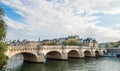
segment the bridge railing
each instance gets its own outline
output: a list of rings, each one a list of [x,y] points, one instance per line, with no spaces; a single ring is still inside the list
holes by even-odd
[[[31,48],[27,47],[15,46],[10,46],[9,45],[8,50],[9,53],[14,52],[29,52],[33,51],[34,53],[34,49],[36,52],[37,48]]]
[[[80,49],[78,48],[85,49],[92,49],[90,48],[92,47],[80,46],[40,46],[44,49],[63,49],[61,48],[70,49]],[[100,48],[91,48],[93,49],[98,49]]]
[[[62,46],[41,46],[42,48],[46,50],[53,49],[62,49]]]
[[[79,49],[81,47],[77,46],[64,46],[68,49]]]

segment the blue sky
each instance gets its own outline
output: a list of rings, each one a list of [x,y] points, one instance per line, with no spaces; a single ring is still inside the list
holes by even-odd
[[[97,20],[101,21],[102,22],[96,25],[101,26],[107,27],[111,26],[112,28],[112,25],[118,24],[120,22],[119,17],[120,19],[120,14],[111,15],[107,14],[105,14],[101,13],[103,14],[99,13],[94,15],[99,17],[98,18]]]
[[[120,15],[120,1],[118,0],[105,0],[107,1],[101,0],[90,0],[92,1],[86,0],[42,0],[1,0],[0,5],[5,11],[5,21],[8,26],[7,35],[7,40],[19,39],[21,40],[25,39],[32,40],[38,40],[39,37],[41,37],[41,39],[49,39],[63,37],[71,35],[78,35],[82,38],[91,37],[95,38],[100,42],[105,42],[116,41],[120,40],[120,19],[119,21]]]
[[[22,20],[22,19],[21,15],[17,14],[15,11],[15,9],[10,7],[6,5],[1,3],[0,6],[4,9],[5,13],[6,16],[16,21],[17,21],[21,22]]]

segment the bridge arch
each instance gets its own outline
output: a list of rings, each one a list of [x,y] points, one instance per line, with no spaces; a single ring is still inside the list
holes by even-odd
[[[103,55],[106,54],[106,51],[103,50]]]
[[[60,52],[56,51],[49,51],[51,52],[47,52],[45,56],[46,58],[51,59],[62,59],[62,54]]]
[[[89,50],[85,50],[87,51],[84,51],[84,56],[87,57],[91,57],[92,56],[90,51]]]
[[[68,57],[79,58],[80,58],[80,53],[76,50],[72,50],[68,52]]]
[[[37,60],[37,55],[33,53],[27,52],[21,52],[13,54],[9,57],[10,60],[13,56],[14,58],[16,54],[17,55],[22,54],[23,56],[23,60],[25,61],[29,61],[36,62]]]
[[[100,56],[100,52],[96,50],[95,53],[96,58],[97,57]]]

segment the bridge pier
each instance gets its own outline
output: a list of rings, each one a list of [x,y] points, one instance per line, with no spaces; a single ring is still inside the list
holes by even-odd
[[[46,56],[45,58],[44,54],[40,54],[39,56],[38,54],[37,61],[35,62],[45,63],[46,61]]]
[[[93,51],[91,54],[91,57],[96,57],[96,55]]]
[[[80,58],[85,58],[84,53],[80,53]]]
[[[68,60],[68,54],[66,53],[62,53],[61,61],[62,60]]]
[[[100,56],[104,56],[104,53],[101,49],[100,54]]]

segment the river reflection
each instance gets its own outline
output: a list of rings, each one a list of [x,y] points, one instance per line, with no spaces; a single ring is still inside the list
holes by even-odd
[[[77,59],[70,59],[67,61],[51,60],[47,60],[47,62],[43,64],[41,63],[37,63],[25,62],[20,66],[13,68],[12,67],[12,71],[119,71],[120,69],[120,58],[106,57],[101,57],[97,58],[93,58]],[[13,65],[15,65],[14,63]]]

